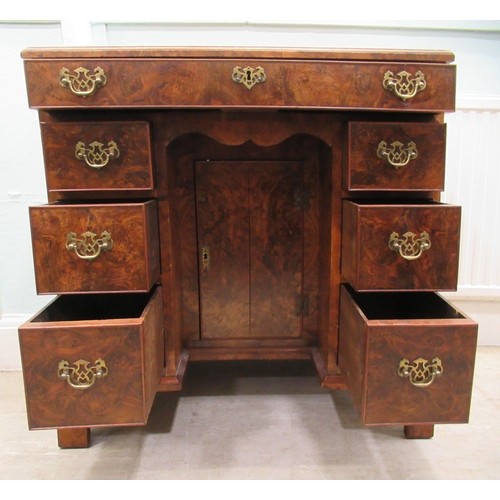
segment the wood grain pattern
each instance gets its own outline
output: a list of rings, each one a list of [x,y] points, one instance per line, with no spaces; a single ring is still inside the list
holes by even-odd
[[[196,59],[95,59],[55,60],[25,60],[25,67],[30,107],[43,109],[99,107],[105,108],[136,107],[176,108],[207,107],[301,108],[387,110],[406,110],[433,112],[454,111],[456,67],[444,64],[415,64],[364,62],[308,61],[252,59],[251,67],[264,67],[267,79],[250,90],[230,78],[235,66],[246,67],[248,63],[243,59],[222,59],[218,60]],[[85,99],[72,93],[68,88],[62,88],[58,81],[60,69],[65,66],[71,72],[82,65],[92,72],[97,67],[103,68],[107,77],[107,84]],[[413,75],[418,71],[424,72],[428,87],[414,97],[405,101],[383,88],[382,84],[386,71],[392,71],[394,75],[404,70]]]
[[[29,425],[31,429],[39,428],[124,425],[145,425],[161,375],[163,357],[161,348],[162,320],[161,288],[157,288],[153,294],[121,297],[114,295],[89,296],[84,302],[80,297],[68,296],[56,300],[29,322],[21,326],[19,332],[25,383]],[[108,375],[98,380],[88,389],[75,389],[58,377],[58,363],[65,359],[71,364],[80,359],[84,359],[92,363],[99,358],[104,359],[109,370]],[[99,319],[98,313],[93,311],[102,311],[103,318]]]
[[[246,165],[236,162],[196,162],[196,175],[197,226],[198,244],[198,266],[199,272],[201,338],[250,337],[250,231],[248,169]],[[207,265],[202,264],[202,253],[206,253]]]
[[[477,336],[477,325],[438,296],[433,294],[413,294],[387,293],[355,294],[342,287],[340,337],[340,366],[348,387],[353,393],[353,399],[365,425],[427,424],[468,422]],[[443,374],[427,387],[416,387],[397,373],[400,360],[406,358],[412,361],[420,357],[429,360],[439,356],[443,365]],[[375,318],[365,315],[365,310]]]
[[[345,139],[347,143],[345,147],[346,154],[344,158],[344,188],[350,191],[360,191],[364,190],[379,191],[440,191],[444,188],[446,124],[386,123],[368,123],[348,123]],[[409,162],[406,166],[396,169],[384,159],[380,159],[377,155],[378,147],[381,141],[385,141],[389,148],[393,142],[401,142],[406,149],[410,142],[415,143],[418,152],[417,157]]]
[[[197,218],[202,338],[239,337],[301,337],[303,264],[303,209],[310,202],[304,198],[302,164],[295,162],[207,162],[196,162]],[[205,266],[200,264],[204,250],[210,262]]]
[[[79,292],[134,291],[149,291],[160,275],[160,268],[156,200],[143,203],[111,204],[60,204],[54,204],[31,208],[30,213],[36,281],[38,293],[62,294]],[[113,248],[106,252],[102,251],[95,260],[83,260],[74,253],[66,249],[66,235],[74,231],[79,239],[85,231],[92,231],[99,239],[103,231],[108,231],[114,242]]]
[[[154,187],[153,176],[150,131],[149,123],[143,122],[97,123],[69,123],[52,124],[41,123],[42,140],[48,191],[92,191],[111,190],[115,191],[138,190],[148,190]],[[99,170],[86,165],[85,161],[77,159],[75,153],[76,145],[82,141],[87,148],[95,141],[102,143],[105,149],[111,140],[116,143],[120,152],[118,158],[110,160],[108,164]]]
[[[308,189],[304,187],[304,177],[302,162],[260,162],[256,164],[249,164],[250,260],[250,287],[251,291],[250,324],[252,337],[302,337],[302,317],[309,314],[309,295],[303,292],[304,268],[304,213],[310,205]]]
[[[355,203],[345,200],[343,207],[342,267],[342,276],[358,291],[383,290],[419,290],[423,291],[456,290],[458,275],[458,261],[461,209],[456,206],[430,203],[392,204]],[[418,236],[424,231],[428,232],[432,245],[416,260],[409,261],[400,256],[398,252],[391,250],[388,245],[391,234],[396,231],[401,238],[409,230]]]

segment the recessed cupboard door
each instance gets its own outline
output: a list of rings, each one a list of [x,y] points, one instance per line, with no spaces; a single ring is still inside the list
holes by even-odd
[[[196,189],[201,338],[231,338],[287,338],[300,337],[302,333],[302,318],[305,300],[303,294],[304,236],[304,208],[305,204],[302,161],[208,161],[196,163]]]

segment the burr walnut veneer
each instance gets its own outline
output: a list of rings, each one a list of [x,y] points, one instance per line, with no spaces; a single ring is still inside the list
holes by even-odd
[[[477,325],[434,292],[457,289],[460,208],[439,203],[444,184],[446,129],[442,114],[454,111],[456,73],[452,53],[436,51],[396,51],[161,48],[26,49],[23,53],[30,107],[39,111],[49,204],[30,209],[37,292],[59,296],[19,330],[30,429],[57,428],[60,447],[88,447],[91,426],[145,425],[156,392],[180,390],[187,363],[199,360],[311,359],[324,389],[348,389],[364,425],[403,425],[407,438],[431,438],[435,423],[467,422],[470,403]]]

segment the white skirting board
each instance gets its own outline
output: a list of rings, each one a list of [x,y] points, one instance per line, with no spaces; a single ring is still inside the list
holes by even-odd
[[[5,315],[0,320],[0,371],[13,370],[21,370],[21,362],[17,328],[22,324],[30,319],[31,315]]]

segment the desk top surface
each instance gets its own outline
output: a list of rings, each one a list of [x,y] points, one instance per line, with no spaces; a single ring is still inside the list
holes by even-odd
[[[54,47],[50,48],[27,48],[20,53],[24,59],[109,58],[211,58],[284,59],[307,60],[372,61],[415,62],[438,63],[450,63],[454,61],[454,54],[448,51],[434,50],[407,50],[361,49],[328,49],[294,48],[257,48],[235,47]]]

